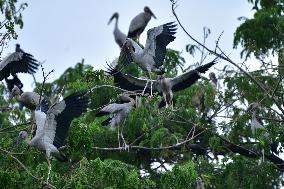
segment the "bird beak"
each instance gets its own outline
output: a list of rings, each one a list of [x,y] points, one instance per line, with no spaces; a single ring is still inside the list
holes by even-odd
[[[157,19],[157,18],[154,13],[150,10],[150,12],[153,18]]]
[[[112,20],[116,17],[115,13],[110,19],[108,22],[108,26],[110,24]]]

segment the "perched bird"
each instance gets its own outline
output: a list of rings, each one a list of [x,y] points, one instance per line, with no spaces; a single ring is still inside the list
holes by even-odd
[[[110,115],[109,118],[108,118],[104,121],[102,123],[103,126],[109,125],[111,129],[119,128],[118,129],[118,136],[119,148],[121,147],[120,144],[120,135],[123,141],[123,146],[126,147],[127,147],[125,140],[123,136],[122,131],[120,133],[119,129],[125,121],[128,115],[132,109],[135,105],[135,100],[130,97],[127,95],[123,95],[122,94],[121,99],[125,102],[120,104],[118,103],[113,103],[106,106],[102,109],[96,114],[96,117],[100,117],[106,115]]]
[[[151,79],[151,71],[161,75],[165,72],[161,68],[165,59],[166,51],[166,46],[175,39],[174,35],[176,30],[176,25],[172,22],[170,22],[148,30],[147,35],[147,39],[146,44],[144,50],[134,41],[130,39],[126,39],[126,41],[121,51],[120,55],[119,62],[121,61],[124,66],[126,66],[133,62],[135,62],[142,70],[146,72],[148,79],[146,83],[145,87],[142,93],[144,94],[144,92],[148,83]],[[152,87],[152,81],[151,84]]]
[[[218,81],[214,72],[210,72],[209,74],[209,78],[213,87],[216,89],[218,88]]]
[[[146,27],[152,16],[153,17],[156,19],[156,17],[148,6],[145,6],[144,8],[144,12],[141,13],[136,16],[132,19],[130,24],[128,33],[127,37],[130,38],[135,39],[139,39],[139,37]]]
[[[265,139],[269,142],[271,151],[276,154],[279,154],[277,148],[278,148],[278,144],[277,142],[273,142],[266,128],[257,120],[256,115],[257,109],[259,108],[259,104],[257,103],[252,103],[251,105],[250,103],[248,110],[246,111],[252,111],[252,116],[250,124],[250,127],[253,135],[256,137],[257,130],[264,130],[264,131],[263,135]]]
[[[62,161],[66,161],[68,160],[59,150],[63,148],[64,142],[67,136],[69,128],[72,121],[75,117],[79,117],[83,112],[85,112],[88,106],[89,100],[85,93],[76,93],[64,98],[61,102],[54,104],[49,109],[45,100],[40,103],[37,107],[35,113],[35,117],[37,128],[35,136],[29,141],[28,138],[28,133],[25,131],[21,131],[19,134],[20,139],[24,140],[28,145],[32,146],[45,153],[46,158],[48,163],[48,172],[47,183],[48,181],[51,169],[51,165],[50,161],[51,155]]]
[[[127,37],[126,36],[118,27],[118,23],[119,15],[117,12],[115,12],[110,19],[108,23],[108,25],[113,21],[111,20],[115,19],[115,25],[114,30],[113,32],[116,43],[118,44],[121,49]]]
[[[199,177],[198,177],[196,181],[196,189],[205,189],[204,183],[202,179]]]
[[[11,94],[18,102],[23,104],[26,107],[31,110],[35,110],[38,105],[40,104],[39,100],[41,99],[41,101],[45,98],[41,97],[40,99],[40,95],[38,93],[34,92],[21,92],[21,91],[16,85],[12,90]]]
[[[38,61],[33,58],[33,55],[26,53],[21,49],[19,43],[18,45],[17,43],[15,52],[5,57],[0,63],[0,81],[4,79],[4,78],[8,78],[10,75],[11,74],[15,75],[17,73],[25,73],[34,74],[38,68],[39,64]]]
[[[173,92],[183,90],[189,87],[194,84],[197,80],[201,78],[199,73],[205,73],[209,68],[215,64],[217,59],[214,60],[207,64],[200,66],[193,70],[186,72],[179,76],[172,78],[167,78],[162,75],[158,76],[158,80],[150,80],[153,84],[153,90],[163,97],[164,104],[168,107],[168,104],[172,106],[173,96]],[[148,85],[148,80],[143,79],[135,77],[129,74],[125,74],[119,71],[115,68],[108,68],[108,73],[114,77],[114,84],[119,87],[126,90],[133,91],[141,91],[146,89],[146,93],[150,91],[150,87]]]
[[[199,112],[204,112],[205,110],[205,106],[204,101],[205,99],[204,90],[200,90],[196,92],[192,97],[191,102],[192,100],[192,105],[196,107],[197,108]]]

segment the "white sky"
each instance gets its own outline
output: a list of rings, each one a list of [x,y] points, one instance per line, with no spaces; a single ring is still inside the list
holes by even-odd
[[[16,42],[21,44],[22,49],[34,55],[36,59],[41,61],[46,60],[44,66],[46,70],[56,69],[52,75],[50,81],[59,77],[68,67],[73,66],[83,58],[85,58],[85,63],[93,65],[97,69],[103,68],[107,60],[109,62],[119,55],[119,49],[113,38],[113,33],[114,23],[108,26],[107,22],[114,12],[119,12],[120,16],[119,23],[119,27],[123,32],[127,33],[129,24],[132,18],[142,11],[145,5],[149,6],[157,17],[157,20],[151,19],[146,29],[160,25],[170,21],[175,21],[171,11],[171,2],[168,0],[138,0],[140,1],[126,0],[121,1],[107,0],[102,1],[94,0],[84,0],[80,1],[70,0],[51,0],[47,1],[39,0],[27,0],[28,5],[27,9],[23,12],[24,26],[23,30],[18,30],[19,38],[10,42],[8,48],[4,50],[3,56],[14,51]],[[210,28],[212,33],[208,41],[209,46],[214,48],[214,43],[222,31],[225,31],[220,42],[221,47],[235,60],[239,61],[239,50],[232,50],[233,34],[236,28],[241,22],[236,19],[240,16],[252,16],[251,5],[245,0],[233,0],[235,1],[221,0],[216,1],[208,0],[179,0],[179,6],[176,11],[179,16],[181,21],[191,34],[198,39],[202,39],[203,27],[206,26]],[[184,33],[180,27],[176,35],[177,39],[168,46],[171,48],[182,51],[185,58],[189,66],[192,58],[185,53],[185,46],[192,42]],[[32,77],[21,73],[20,77],[25,84],[24,90],[31,90],[31,85]],[[40,71],[35,75],[38,81],[42,81],[42,75]],[[141,36],[140,41],[144,44],[146,35],[146,30]]]

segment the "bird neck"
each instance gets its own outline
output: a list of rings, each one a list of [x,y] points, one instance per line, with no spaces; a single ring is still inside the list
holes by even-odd
[[[20,94],[16,94],[18,95],[15,95],[15,99],[19,102],[22,102],[22,99]]]
[[[115,27],[117,30],[118,26],[118,17],[115,17]]]

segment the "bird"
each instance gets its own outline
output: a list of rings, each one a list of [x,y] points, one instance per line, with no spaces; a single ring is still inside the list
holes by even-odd
[[[166,53],[166,46],[175,39],[176,27],[177,26],[174,22],[170,22],[159,26],[149,29],[147,33],[147,38],[145,47],[143,50],[134,40],[127,38],[123,46],[120,54],[119,61],[125,66],[129,65],[131,62],[135,62],[142,70],[146,72],[148,79],[142,94],[144,93],[149,81],[151,80],[151,72],[154,72],[160,75],[166,72],[161,68],[164,62],[165,57]],[[151,83],[151,89],[152,87],[152,81]],[[152,95],[152,89],[151,91],[151,97]]]
[[[209,78],[212,85],[215,90],[218,88],[218,81],[214,72],[210,72],[209,74]]]
[[[40,151],[44,152],[48,163],[48,171],[47,184],[48,182],[51,169],[51,165],[50,160],[52,156],[56,158],[61,161],[68,161],[67,157],[59,151],[64,147],[64,141],[67,137],[69,128],[71,123],[74,118],[79,117],[82,113],[86,111],[89,103],[89,98],[87,97],[85,92],[78,92],[68,96],[61,101],[53,105],[49,108],[47,104],[46,100],[42,101],[37,107],[35,111],[35,117],[37,128],[36,132],[32,139],[28,141],[28,133],[25,131],[21,131],[19,134],[19,138],[24,141],[30,146],[34,147]]]
[[[134,39],[138,39],[138,41],[141,34],[142,34],[151,18],[153,17],[153,18],[157,19],[153,12],[152,13],[151,9],[147,6],[144,7],[144,12],[142,12],[140,13],[131,20],[127,37],[130,38]]]
[[[17,102],[21,103],[26,107],[31,110],[34,111],[36,108],[40,103],[39,101],[41,100],[41,102],[44,98],[39,95],[38,93],[34,92],[21,92],[21,91],[16,85],[12,90],[11,94],[17,101]]]
[[[124,138],[122,132],[122,128],[120,132],[119,130],[120,128],[125,121],[128,115],[131,111],[135,105],[135,100],[128,95],[127,94],[123,94],[121,97],[121,98],[124,103],[113,103],[109,104],[100,110],[96,115],[96,117],[101,117],[107,115],[109,115],[109,117],[104,121],[102,123],[103,126],[109,125],[112,130],[116,128],[118,129],[118,138],[119,148],[121,148],[120,141],[120,136],[123,141],[123,147],[127,148],[127,145]]]
[[[118,28],[118,24],[119,14],[116,12],[115,12],[110,19],[108,23],[108,25],[111,23],[114,18],[115,18],[115,25],[114,30],[113,32],[116,43],[118,44],[121,49],[127,37],[126,34],[125,34]]]
[[[261,130],[265,131],[263,133],[264,138],[268,141],[270,146],[270,150],[274,153],[278,155],[279,154],[277,149],[278,147],[278,143],[273,141],[272,140],[266,128],[257,120],[256,115],[257,109],[259,108],[259,104],[257,103],[251,103],[248,108],[247,111],[252,111],[252,115],[250,125],[251,130],[253,135],[254,135],[256,138],[257,130]]]
[[[16,47],[15,52],[12,53],[4,58],[0,63],[0,80],[1,82],[4,78],[8,78],[10,75],[10,74],[14,75],[17,73],[25,73],[34,74],[38,68],[39,64],[37,60],[30,54],[25,52],[21,49],[19,44],[16,44]]]
[[[203,181],[199,176],[196,180],[196,189],[205,189],[205,186],[203,185],[205,185]]]
[[[163,97],[162,101],[163,100],[162,104],[165,104],[166,108],[170,105],[173,106],[173,93],[187,88],[194,84],[197,80],[201,78],[200,73],[204,73],[212,66],[217,62],[216,57],[214,60],[204,65],[200,66],[193,70],[191,70],[173,78],[167,78],[162,75],[158,76],[157,80],[150,80],[153,84],[153,88],[154,92],[158,92],[159,95]],[[145,90],[144,86],[146,85],[146,92],[150,92],[150,88],[146,84],[148,80],[135,77],[129,74],[125,74],[119,71],[115,68],[108,67],[107,73],[108,73],[114,77],[114,84],[119,87],[126,90],[131,91],[140,91]]]

